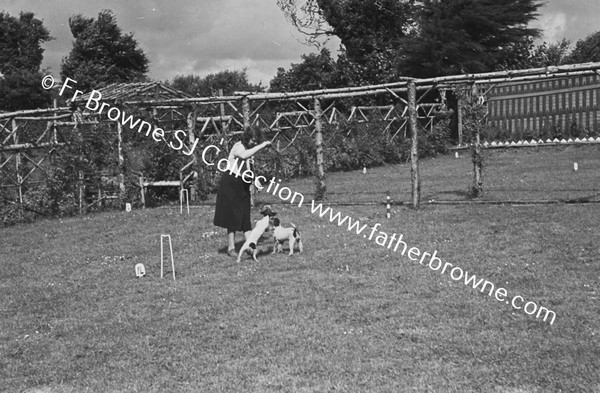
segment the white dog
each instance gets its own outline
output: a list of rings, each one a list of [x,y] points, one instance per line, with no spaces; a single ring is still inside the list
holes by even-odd
[[[282,227],[279,218],[273,218],[273,224],[274,228],[273,235],[273,253],[282,251],[284,241],[289,241],[289,249],[290,247],[289,255],[293,255],[295,243],[297,242],[300,253],[303,251],[303,247],[299,231],[292,222],[292,227],[288,228]]]
[[[271,225],[271,217],[277,214],[271,210],[270,206],[266,206],[261,212],[264,216],[262,219],[258,220],[254,228],[249,235],[246,240],[239,252],[237,260],[238,264],[241,260],[241,257],[244,252],[249,251],[252,253],[252,258],[258,262],[257,255],[257,245],[258,241]]]

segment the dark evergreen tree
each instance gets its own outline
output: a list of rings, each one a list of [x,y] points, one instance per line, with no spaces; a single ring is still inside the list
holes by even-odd
[[[536,11],[542,5],[533,0],[348,0],[278,0],[278,4],[292,23],[313,40],[321,36],[337,35],[342,42],[344,53],[360,83],[379,83],[396,80],[401,75],[418,77],[489,71],[497,69],[519,44],[539,35],[538,30],[527,27],[528,23],[537,16]]]
[[[43,58],[44,49],[41,47],[43,43],[52,39],[48,30],[43,26],[43,22],[38,19],[30,12],[21,12],[18,19],[4,12],[0,12],[0,109],[10,111],[22,109],[30,109],[48,106],[50,94],[41,87],[42,74],[40,68]]]
[[[541,5],[532,0],[424,0],[418,21],[418,33],[406,39],[401,67],[410,76],[423,77],[492,71],[498,68],[500,62],[514,52],[516,46],[524,42],[526,45],[530,38],[539,36],[539,30],[527,27],[528,23],[537,16],[537,10]]]
[[[73,47],[68,56],[64,58],[61,67],[61,76],[63,80],[68,77],[77,81],[77,88],[84,91],[105,86],[112,83],[131,82],[145,80],[148,69],[149,60],[134,38],[132,33],[123,34],[117,24],[115,15],[109,10],[103,10],[98,15],[98,19],[88,18],[81,15],[76,15],[69,18],[69,25],[74,38]]]

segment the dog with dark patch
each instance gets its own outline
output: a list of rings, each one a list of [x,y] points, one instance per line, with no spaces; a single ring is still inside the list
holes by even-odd
[[[254,228],[246,239],[245,243],[242,246],[238,254],[237,262],[239,263],[244,252],[248,251],[252,253],[252,258],[258,263],[257,254],[258,253],[257,246],[258,240],[262,237],[267,230],[273,225],[273,221],[272,217],[278,213],[274,212],[267,204],[260,213],[265,217],[257,221]]]
[[[273,218],[273,253],[278,252],[282,252],[283,244],[285,241],[289,241],[289,256],[293,255],[294,251],[295,244],[298,243],[299,252],[303,252],[303,247],[299,231],[295,225],[291,222],[291,227],[287,228],[283,227],[280,222],[279,218]]]

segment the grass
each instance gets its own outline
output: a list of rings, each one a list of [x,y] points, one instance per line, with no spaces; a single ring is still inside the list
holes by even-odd
[[[566,201],[600,202],[600,145],[571,145],[567,146],[509,149],[489,149],[484,151],[485,160],[483,173],[484,189],[483,201],[492,202],[515,201],[538,201],[543,200]],[[326,176],[328,202],[333,204],[374,203],[384,202],[388,190],[394,201],[409,203],[411,199],[411,166],[408,164],[369,168],[366,174],[359,172],[345,172],[331,173]],[[421,193],[423,204],[432,201],[453,201],[457,202],[470,200],[470,193],[473,177],[470,151],[462,150],[457,160],[453,154],[420,161]],[[314,187],[312,181],[296,180],[284,182],[286,186],[304,195],[309,199],[313,197]],[[266,193],[261,193],[262,200],[272,203],[280,203],[280,198]],[[578,172],[573,171],[573,162],[578,162]]]
[[[212,226],[212,206],[194,207],[191,215],[179,215],[179,207],[105,213],[0,229],[0,317],[0,391],[13,392],[361,392],[600,392],[600,315],[597,307],[600,288],[598,209],[596,204],[512,205],[425,205],[418,211],[397,205],[389,221],[382,206],[335,206],[337,210],[371,226],[379,222],[386,233],[403,233],[405,242],[424,251],[437,250],[440,258],[556,312],[556,320],[552,325],[509,306],[348,231],[310,213],[311,180],[287,182],[286,186],[307,196],[306,206],[275,205],[283,220],[300,225],[306,252],[295,256],[260,254],[258,264],[245,257],[240,265],[225,254],[226,234]],[[486,198],[494,198],[502,189],[521,198],[544,196],[552,190],[567,199],[595,193],[598,178],[590,168],[597,163],[597,148],[498,152],[488,159]],[[376,191],[388,186],[400,197],[409,187],[406,167],[393,166],[361,172],[329,175],[330,202],[373,200]],[[458,201],[470,182],[468,159],[444,157],[422,162],[423,195],[432,198],[453,195]],[[177,281],[173,281],[168,267],[165,279],[160,279],[160,236],[164,232],[173,238]],[[140,262],[146,264],[147,277],[136,280],[133,267]],[[257,196],[260,202],[277,201],[263,192]],[[581,170],[573,174],[571,159],[577,159]],[[521,182],[521,176],[535,178],[537,183]]]

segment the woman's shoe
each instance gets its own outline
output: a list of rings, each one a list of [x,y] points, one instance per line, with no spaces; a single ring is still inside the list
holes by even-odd
[[[227,252],[230,257],[232,257],[237,258],[238,254],[235,250],[236,249],[229,249],[231,250],[227,250],[229,251]]]

